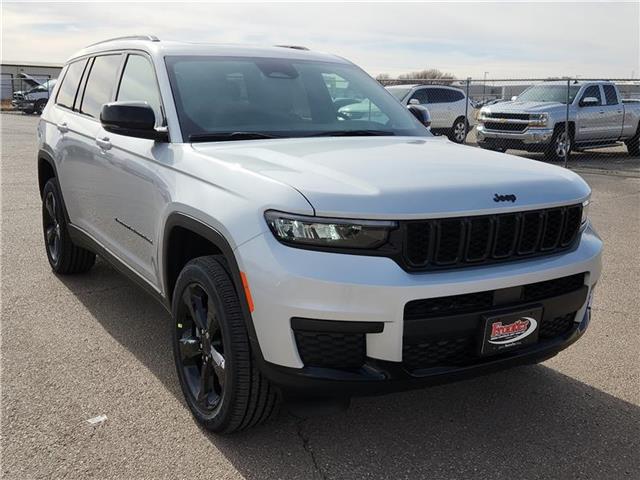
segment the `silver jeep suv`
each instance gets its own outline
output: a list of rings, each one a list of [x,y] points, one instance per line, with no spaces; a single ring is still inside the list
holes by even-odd
[[[423,107],[404,106],[363,71],[343,58],[295,47],[254,48],[165,42],[153,37],[130,37],[102,42],[78,52],[68,62],[38,124],[38,172],[45,246],[52,270],[59,274],[87,272],[98,254],[155,296],[171,313],[175,364],[187,404],[199,422],[215,432],[232,432],[262,422],[275,411],[282,394],[330,399],[413,388],[547,359],[576,341],[589,325],[591,294],[600,274],[601,241],[588,222],[589,187],[580,177],[559,167],[459,145],[429,133]],[[341,112],[343,106],[357,101],[372,108],[356,117]]]

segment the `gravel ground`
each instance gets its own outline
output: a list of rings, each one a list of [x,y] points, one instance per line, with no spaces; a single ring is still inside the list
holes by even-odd
[[[581,341],[544,364],[519,368],[473,380],[406,393],[354,400],[349,411],[301,420],[286,412],[265,426],[227,438],[218,438],[197,428],[182,399],[173,364],[169,340],[169,318],[165,311],[133,284],[100,261],[89,275],[62,278],[53,275],[47,263],[41,233],[35,157],[35,117],[2,113],[1,183],[2,187],[1,285],[2,305],[1,391],[2,407],[2,476],[8,479],[54,478],[329,479],[337,478],[588,479],[640,478],[640,375],[638,323],[640,263],[640,179],[624,173],[624,155],[612,154],[617,175],[583,174],[593,189],[592,220],[606,242],[603,274],[596,295],[592,325]],[[87,419],[105,414],[107,421],[92,427]]]

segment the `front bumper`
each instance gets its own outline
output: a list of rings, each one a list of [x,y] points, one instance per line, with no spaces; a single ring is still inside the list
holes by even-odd
[[[13,108],[20,110],[33,110],[35,105],[35,102],[27,100],[17,100],[13,99],[11,103]]]
[[[487,129],[482,123],[477,126],[477,139],[478,143],[486,142],[491,144],[503,146],[511,148],[516,148],[515,146],[509,147],[509,145],[531,146],[540,145],[546,145],[550,143],[554,132],[553,128],[548,128],[528,127],[521,132],[511,132]]]
[[[418,375],[408,374],[402,366],[405,328],[404,307],[409,301],[495,290],[535,283],[583,273],[588,297],[600,274],[602,242],[594,231],[587,227],[575,249],[561,254],[495,265],[416,274],[404,271],[392,260],[387,258],[339,254],[297,249],[281,245],[268,231],[240,246],[236,252],[240,269],[246,273],[255,306],[252,319],[266,374],[276,383],[290,389],[298,386],[326,388],[326,382],[347,392],[354,381],[360,390],[363,382],[370,384],[372,391],[381,388],[381,380],[394,380],[383,388],[400,389],[452,379],[514,364],[540,361],[553,355],[575,341],[584,331],[588,322],[587,301],[576,311],[575,321],[581,325],[566,338],[555,339],[500,358],[489,357],[479,365]],[[372,374],[363,378],[352,372],[306,367],[299,354],[292,322],[294,318],[355,322],[379,322],[385,325],[380,333],[367,333],[365,337],[367,362],[365,370]]]

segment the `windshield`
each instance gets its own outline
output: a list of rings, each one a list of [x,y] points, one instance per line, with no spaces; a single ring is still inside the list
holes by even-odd
[[[551,102],[567,104],[567,85],[537,85],[529,88],[517,97],[517,101]],[[580,86],[573,85],[569,87],[569,103],[572,103],[580,88]]]
[[[412,88],[392,87],[388,87],[387,89],[393,96],[399,100],[401,100],[408,94],[411,89]]]
[[[192,141],[313,136],[387,135],[430,136],[430,134],[407,109],[394,100],[378,83],[358,68],[348,64],[267,58],[192,56],[170,56],[165,59],[184,139]]]

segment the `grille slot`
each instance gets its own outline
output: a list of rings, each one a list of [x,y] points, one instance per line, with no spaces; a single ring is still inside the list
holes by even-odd
[[[405,321],[456,315],[477,311],[479,312],[489,309],[494,305],[494,298],[495,290],[460,295],[414,300],[407,303],[404,310],[404,317]],[[517,302],[532,302],[551,298],[573,292],[581,288],[584,284],[584,273],[574,275],[546,281],[521,286],[521,293]]]
[[[403,254],[401,258],[402,266],[408,270],[423,270],[458,267],[502,261],[515,260],[523,257],[555,253],[572,247],[578,237],[582,212],[581,204],[565,207],[516,213],[419,221],[403,221]]]
[[[506,113],[495,112],[491,113],[488,113],[487,117],[492,118],[500,118],[511,119],[524,120],[528,120],[530,119],[530,115],[525,113]]]
[[[525,123],[511,123],[489,122],[485,122],[484,124],[487,129],[501,131],[517,132],[521,132],[525,130],[529,126]]]

